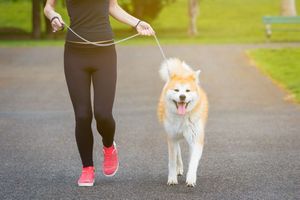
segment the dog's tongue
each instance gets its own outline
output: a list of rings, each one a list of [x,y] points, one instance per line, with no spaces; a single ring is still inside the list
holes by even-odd
[[[186,109],[185,104],[178,104],[178,110],[177,110],[179,115],[184,115],[186,113]]]

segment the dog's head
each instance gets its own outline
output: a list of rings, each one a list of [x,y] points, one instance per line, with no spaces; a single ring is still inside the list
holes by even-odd
[[[180,115],[184,115],[188,112],[192,111],[195,107],[200,99],[199,92],[199,79],[200,71],[194,71],[187,65],[183,62],[176,60],[176,62],[171,62],[167,63],[167,68],[166,74],[162,74],[163,73],[164,66],[162,66],[161,73],[162,77],[165,75],[166,84],[165,87],[165,100],[167,109],[172,112]]]

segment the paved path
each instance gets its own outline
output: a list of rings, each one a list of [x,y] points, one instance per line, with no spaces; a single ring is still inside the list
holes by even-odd
[[[184,177],[179,178],[179,186],[167,187],[167,148],[162,126],[156,120],[156,104],[163,84],[158,77],[158,67],[161,61],[161,55],[155,46],[133,47],[118,46],[119,72],[117,95],[114,110],[117,123],[117,140],[120,151],[121,165],[119,173],[113,178],[106,178],[101,173],[101,151],[100,138],[96,131],[94,121],[93,126],[95,141],[94,155],[97,172],[96,186],[92,188],[78,188],[75,184],[81,168],[74,136],[74,117],[63,73],[63,47],[19,48],[0,48],[0,199],[154,199],[273,199],[300,199],[300,111],[299,106],[283,100],[286,93],[275,86],[255,68],[251,66],[243,52],[247,49],[260,47],[252,45],[209,45],[205,46],[170,46],[164,47],[168,55],[180,57],[192,65],[202,69],[202,84],[207,91],[211,106],[206,134],[206,144],[198,173],[198,186],[193,189],[184,186]],[[187,147],[183,144],[185,168],[187,161]],[[282,45],[270,45],[261,45],[261,47],[273,47]]]

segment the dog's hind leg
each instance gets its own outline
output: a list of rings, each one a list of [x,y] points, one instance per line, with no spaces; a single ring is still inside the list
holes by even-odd
[[[168,144],[169,162],[169,169],[168,180],[167,184],[169,185],[173,185],[178,184],[177,177],[177,162],[176,164],[177,158],[177,151],[176,147],[178,142],[175,142],[173,139],[169,138],[168,139]]]
[[[177,174],[178,176],[182,176],[183,174],[183,163],[181,153],[180,143],[179,142],[176,144],[177,156]]]

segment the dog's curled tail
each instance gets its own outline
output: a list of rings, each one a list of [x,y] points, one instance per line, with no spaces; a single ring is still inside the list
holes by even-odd
[[[163,81],[167,82],[173,75],[178,75],[182,76],[191,74],[193,71],[186,63],[176,58],[169,58],[162,63],[159,73]]]

